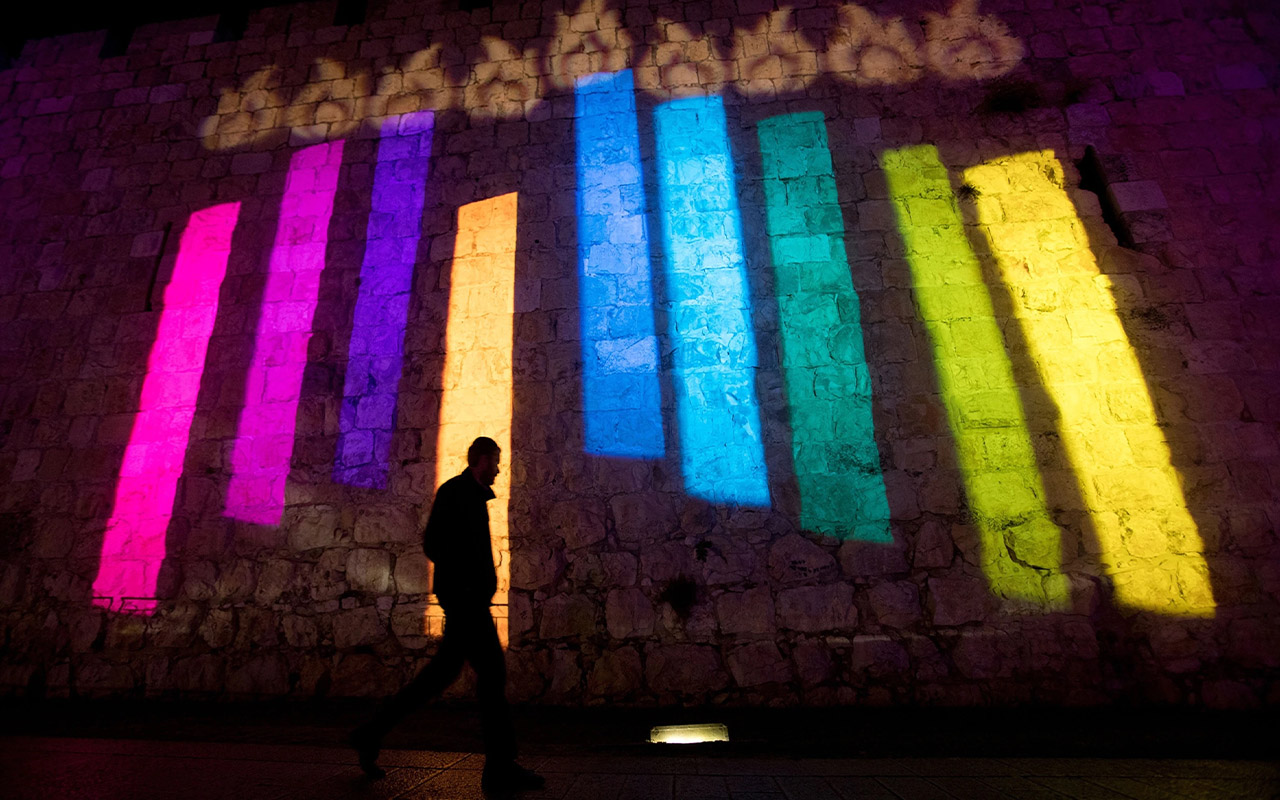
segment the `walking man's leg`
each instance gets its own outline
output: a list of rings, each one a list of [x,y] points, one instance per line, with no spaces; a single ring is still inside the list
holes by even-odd
[[[442,693],[458,676],[469,648],[468,641],[471,637],[466,629],[466,624],[454,625],[446,612],[445,630],[439,650],[426,667],[395,695],[385,699],[369,722],[359,727],[352,733],[351,743],[357,752],[361,768],[372,778],[381,778],[386,774],[376,763],[383,737],[407,715],[430,699]]]

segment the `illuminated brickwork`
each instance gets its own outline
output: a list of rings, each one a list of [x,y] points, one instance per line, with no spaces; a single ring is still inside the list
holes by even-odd
[[[1276,183],[1276,11],[1208,3],[784,3],[502,3],[465,13],[430,1],[372,5],[362,25],[333,26],[331,2],[255,10],[241,40],[214,42],[213,17],[140,26],[123,56],[100,59],[103,31],[32,41],[0,80],[0,689],[9,693],[248,697],[381,694],[394,690],[434,648],[443,625],[418,537],[437,484],[461,469],[469,440],[488,434],[505,450],[491,515],[513,699],[547,703],[906,705],[1173,703],[1255,707],[1280,697],[1280,458],[1280,187]]]

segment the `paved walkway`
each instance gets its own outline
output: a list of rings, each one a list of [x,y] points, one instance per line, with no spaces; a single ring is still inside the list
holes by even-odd
[[[1181,798],[1280,798],[1280,764],[1262,761],[1131,758],[783,758],[720,756],[708,745],[696,751],[655,751],[655,755],[534,755],[524,761],[547,777],[547,790],[520,796],[532,800],[648,800],[652,798],[723,798],[735,800],[974,800],[1024,798],[1035,800],[1177,800]],[[0,736],[0,796],[12,800],[60,800],[64,798],[148,800],[260,799],[419,798],[467,800],[480,797],[481,757],[473,754],[419,750],[388,750],[379,761],[390,771],[384,781],[368,781],[355,765],[353,752],[337,747],[312,745]]]

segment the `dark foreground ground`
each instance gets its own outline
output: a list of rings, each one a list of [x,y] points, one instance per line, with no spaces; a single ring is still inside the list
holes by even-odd
[[[522,797],[621,800],[656,798],[731,798],[735,800],[857,798],[880,800],[1019,798],[1136,800],[1194,798],[1280,798],[1280,715],[1273,713],[1217,713],[1140,710],[969,710],[845,709],[814,711],[695,709],[629,711],[530,709],[516,711],[524,762],[547,776],[548,790]],[[8,799],[211,798],[480,798],[479,726],[468,706],[436,706],[412,717],[389,740],[382,761],[390,776],[376,783],[364,779],[343,743],[347,732],[370,712],[365,702],[209,704],[102,701],[8,702],[0,702],[0,797]],[[728,744],[654,745],[646,742],[651,725],[698,721],[725,722],[731,732]]]

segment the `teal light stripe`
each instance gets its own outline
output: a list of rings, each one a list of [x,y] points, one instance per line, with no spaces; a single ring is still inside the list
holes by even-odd
[[[789,405],[794,467],[801,499],[801,526],[807,530],[842,539],[881,542],[892,542],[887,498],[874,431],[871,388],[860,325],[859,299],[853,285],[845,250],[843,225],[823,114],[804,112],[766,119],[758,125],[769,239],[780,313],[783,369]]]

